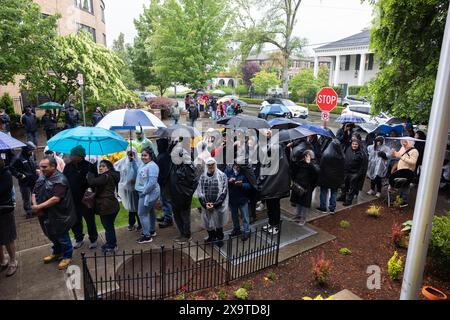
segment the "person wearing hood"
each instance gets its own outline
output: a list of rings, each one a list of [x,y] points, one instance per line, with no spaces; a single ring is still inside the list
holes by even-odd
[[[320,187],[320,206],[316,209],[322,212],[327,212],[327,208],[329,209],[331,214],[335,214],[337,189],[344,183],[344,154],[339,140],[333,138],[322,154],[322,157],[320,163],[320,171],[318,183]],[[330,196],[328,199],[328,193],[330,190]]]
[[[190,152],[183,148],[180,143],[175,145],[171,151],[171,156],[172,164],[169,177],[168,188],[173,211],[173,216],[178,229],[181,234],[173,240],[179,244],[185,244],[192,240],[191,233],[191,205],[193,195],[198,185],[198,177],[194,166],[192,162]]]
[[[8,277],[13,276],[16,272],[18,267],[18,263],[16,259],[16,252],[15,241],[17,236],[14,212],[14,203],[12,191],[13,189],[13,183],[12,176],[5,163],[3,157],[0,157],[0,234],[0,271],[6,270],[6,276]],[[5,258],[3,248],[5,245],[9,258],[9,262]]]
[[[340,199],[344,201],[343,205],[347,206],[351,205],[353,200],[358,193],[360,189],[360,184],[361,180],[365,177],[367,168],[365,164],[367,161],[365,154],[362,149],[360,140],[354,139],[351,144],[351,147],[347,149],[345,153],[344,180],[344,187],[342,191],[342,195]]]
[[[18,179],[21,194],[22,194],[23,207],[26,213],[26,218],[29,219],[33,217],[31,206],[31,195],[38,177],[39,172],[34,158],[33,151],[36,150],[36,146],[31,142],[27,142],[26,146],[22,147],[21,153],[15,157],[10,166],[11,173]]]
[[[169,151],[169,142],[167,138],[163,138],[156,141],[158,150],[158,155],[156,159],[156,163],[159,168],[158,183],[160,187],[161,192],[160,197],[161,204],[164,214],[164,216],[160,219],[158,218],[160,228],[166,228],[173,225],[173,211],[171,203],[169,199],[168,191],[168,182],[171,168],[172,164]]]
[[[155,206],[160,194],[160,187],[158,183],[159,170],[158,165],[154,162],[156,158],[151,148],[147,148],[142,151],[141,156],[142,164],[139,168],[135,184],[135,188],[139,195],[138,213],[140,218],[143,229],[143,235],[136,242],[140,244],[150,243],[156,235],[156,221]]]
[[[97,106],[95,109],[95,110],[92,115],[92,124],[94,127],[102,120],[104,116],[103,112],[102,112],[100,107]]]
[[[293,184],[290,201],[296,208],[296,215],[294,219],[297,222],[302,226],[306,223],[307,214],[312,202],[312,194],[316,186],[318,178],[319,169],[314,163],[314,152],[311,150],[303,150],[297,147],[293,149],[292,156],[292,161],[290,165],[290,170]]]
[[[207,230],[208,234],[207,243],[214,242],[217,246],[222,247],[224,238],[223,227],[228,221],[228,180],[226,175],[217,168],[217,161],[211,157],[206,162],[207,169],[200,177],[197,191],[201,207],[201,214],[203,227]]]
[[[125,209],[129,212],[128,223],[128,230],[132,231],[136,228],[139,232],[142,228],[138,213],[138,207],[139,197],[138,193],[135,189],[135,184],[139,167],[142,165],[142,161],[138,156],[135,148],[129,146],[126,156],[114,164],[114,168],[120,173],[120,180],[118,186],[118,194]],[[137,220],[137,229],[135,225]]]
[[[65,129],[75,128],[75,127],[79,126],[80,118],[81,120],[80,112],[76,109],[75,109],[73,105],[70,105],[68,109],[67,111],[66,109],[65,120]]]
[[[143,152],[141,151],[147,148],[151,148],[153,153],[154,153],[155,157],[159,154],[158,153],[153,144],[151,140],[146,137],[144,132],[145,131],[141,128],[135,131],[136,139],[131,141],[131,145],[135,148],[138,153],[139,153]]]
[[[354,131],[355,125],[354,123],[344,123],[342,127],[337,131],[336,136],[336,137],[339,141],[344,151],[351,146],[351,139]]]
[[[85,159],[86,155],[85,149],[80,145],[72,148],[70,155],[70,161],[64,168],[63,174],[67,179],[71,189],[74,202],[77,219],[76,223],[72,228],[75,238],[74,250],[82,247],[84,243],[83,222],[83,217],[86,222],[90,243],[89,249],[95,249],[97,246],[98,233],[95,221],[95,215],[92,209],[89,209],[82,201],[84,195],[89,186],[87,180],[87,174],[90,172],[97,176],[97,167]]]
[[[399,159],[397,166],[397,170],[407,169],[414,172],[416,168],[417,163],[419,156],[419,152],[414,146],[415,142],[405,139],[400,141],[402,147],[398,152],[393,149],[391,151],[392,156]],[[404,207],[408,206],[409,195],[410,189],[409,191],[409,185],[400,189],[400,196],[402,200],[400,207]]]
[[[368,167],[367,176],[371,181],[371,189],[366,193],[369,195],[374,195],[379,199],[381,195],[382,185],[382,179],[386,176],[388,168],[388,155],[390,154],[390,150],[384,143],[384,139],[381,135],[375,138],[373,145],[368,146]]]
[[[99,215],[102,224],[105,230],[106,243],[101,248],[103,253],[114,252],[117,250],[117,242],[114,224],[115,220],[120,209],[119,203],[115,195],[116,190],[120,179],[120,173],[115,170],[113,164],[107,160],[102,160],[99,164],[99,174],[97,177],[91,172],[87,174],[87,182],[90,187],[94,188],[95,194],[95,213]]]

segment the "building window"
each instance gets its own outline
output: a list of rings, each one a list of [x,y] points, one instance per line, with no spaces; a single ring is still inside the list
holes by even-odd
[[[361,55],[360,54],[356,55],[356,57],[355,70],[359,71],[361,59]]]
[[[81,32],[79,31],[84,30],[88,32],[92,35],[92,39],[95,43],[96,41],[96,29],[83,24],[77,23],[77,32]]]
[[[368,54],[366,60],[365,70],[373,70],[374,58],[374,54],[370,53],[372,54]]]
[[[101,12],[102,22],[106,23],[105,22],[106,20],[105,17],[105,7],[102,1],[100,8],[101,6]]]
[[[75,2],[75,6],[80,9],[88,12],[92,14],[94,14],[93,4],[93,0],[74,0]]]
[[[350,69],[350,63],[351,57],[350,55],[346,55],[345,58],[345,65],[344,70],[347,71]]]
[[[106,34],[103,33],[103,41],[106,48],[107,46],[107,39]]]

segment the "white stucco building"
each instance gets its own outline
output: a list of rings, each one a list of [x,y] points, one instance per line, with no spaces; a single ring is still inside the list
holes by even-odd
[[[327,57],[331,58],[331,64],[329,81],[329,85],[343,87],[343,92],[347,92],[348,86],[363,85],[376,75],[379,70],[379,66],[374,58],[374,54],[369,50],[370,34],[370,30],[364,30],[361,32],[351,36],[328,44],[314,49],[315,55],[314,73],[316,77],[318,73],[319,58],[323,57]]]

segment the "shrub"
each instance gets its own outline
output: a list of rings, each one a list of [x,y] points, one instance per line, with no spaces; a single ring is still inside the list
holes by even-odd
[[[240,101],[241,100],[249,104],[260,105],[261,105],[264,100],[260,99],[255,99],[247,97],[240,97]]]
[[[266,276],[265,278],[268,280],[273,281],[275,281],[277,277],[275,273],[273,272],[269,272]]]
[[[14,113],[15,115],[14,109],[14,105],[12,97],[8,94],[10,93],[5,92],[0,99],[0,109],[4,109],[7,114],[11,117]]]
[[[406,235],[404,231],[402,230],[402,226],[398,223],[394,223],[391,229],[392,240],[395,245],[401,248],[406,248],[407,246]]]
[[[236,291],[235,292],[235,297],[241,300],[246,300],[248,297],[248,291],[244,288],[240,288]]]
[[[250,283],[244,283],[241,287],[247,290],[251,290],[252,288],[252,284]]]
[[[226,291],[224,289],[220,289],[218,293],[218,299],[221,300],[225,300],[227,296]]]
[[[359,95],[361,90],[364,87],[362,86],[349,86],[348,89],[348,94],[351,95]]]
[[[147,104],[150,109],[154,109],[169,110],[169,108],[173,105],[174,101],[171,99],[164,97],[157,97],[153,98],[150,98],[147,103]]]
[[[366,212],[369,216],[377,218],[380,217],[380,213],[381,207],[379,206],[371,205]]]
[[[403,199],[398,195],[397,195],[395,200],[393,204],[395,206],[393,207],[399,208],[402,203],[403,203]]]
[[[236,94],[240,95],[247,94],[248,92],[248,88],[244,85],[237,85],[236,89],[235,90]]]
[[[340,254],[345,255],[351,255],[352,253],[350,249],[344,247],[343,249],[342,247],[339,251]]]
[[[350,227],[350,222],[346,220],[342,220],[341,222],[340,220],[340,227],[345,229]]]
[[[398,280],[403,269],[403,258],[398,256],[398,254],[396,250],[393,255],[388,262],[388,273],[391,279],[394,280]]]
[[[179,293],[179,294],[175,296],[175,300],[186,300],[186,294],[183,292]]]
[[[438,263],[444,266],[448,267],[450,263],[450,212],[448,212],[447,215],[441,216],[434,216],[433,220],[432,233],[430,238],[430,242],[429,247],[430,255],[434,257]]]
[[[331,265],[331,261],[326,259],[325,258],[324,254],[322,251],[321,255],[316,258],[311,258],[312,264],[312,272],[315,280],[318,285],[323,286],[328,282],[328,280],[330,273]]]

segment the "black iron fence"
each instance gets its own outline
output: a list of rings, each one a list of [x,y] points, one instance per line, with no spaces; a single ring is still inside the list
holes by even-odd
[[[188,293],[226,284],[234,280],[278,264],[281,229],[280,224],[279,233],[275,235],[261,229],[252,230],[247,240],[243,242],[240,236],[231,237],[227,235],[220,247],[218,243],[204,243],[198,242],[181,245],[174,245],[169,248],[162,246],[156,249],[126,252],[104,255],[87,256],[82,253],[84,294],[85,300],[152,300],[172,298],[182,293]]]

